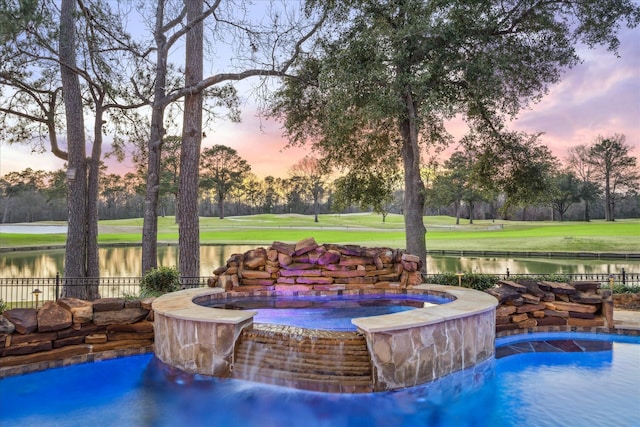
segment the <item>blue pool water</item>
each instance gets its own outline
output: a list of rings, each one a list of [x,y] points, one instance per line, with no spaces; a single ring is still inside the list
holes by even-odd
[[[350,321],[354,318],[375,316],[406,311],[431,305],[449,303],[451,299],[428,294],[336,295],[310,295],[267,297],[233,297],[211,300],[199,304],[215,308],[253,310],[259,313],[253,318],[253,322],[294,326],[311,329],[321,329],[337,331],[355,331],[356,327]]]
[[[488,361],[475,368],[456,373],[430,384],[400,391],[354,395],[315,393],[247,382],[187,375],[166,367],[150,355],[137,356],[54,369],[0,380],[0,425],[4,427],[21,426],[160,426],[281,427],[294,426],[315,427],[482,426],[640,426],[640,338],[572,333],[558,333],[499,339],[497,346],[518,345],[517,340],[547,339],[549,344],[555,339],[605,340],[611,342],[610,350],[565,353],[531,352],[505,356]]]

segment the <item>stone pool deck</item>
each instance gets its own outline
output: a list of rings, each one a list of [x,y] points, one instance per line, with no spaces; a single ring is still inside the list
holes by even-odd
[[[636,329],[640,330],[640,311],[626,310],[618,310],[614,309],[613,315],[614,319],[614,324],[616,328],[627,329]]]

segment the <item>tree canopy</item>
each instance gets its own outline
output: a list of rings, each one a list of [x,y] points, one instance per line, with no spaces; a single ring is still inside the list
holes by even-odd
[[[636,26],[640,17],[640,7],[629,0],[541,2],[533,0],[489,1],[359,0],[335,5],[332,27],[322,42],[322,54],[302,58],[297,63],[297,76],[288,80],[273,101],[273,114],[282,118],[291,144],[310,143],[328,161],[348,170],[367,168],[378,159],[391,157],[402,161],[404,170],[406,242],[408,250],[424,259],[426,255],[425,229],[422,219],[424,204],[424,186],[420,176],[421,155],[425,145],[445,144],[451,141],[445,125],[448,119],[460,114],[480,137],[475,143],[482,148],[488,148],[484,141],[494,141],[506,133],[505,142],[513,141],[513,133],[506,132],[505,123],[523,108],[540,99],[551,85],[559,81],[563,70],[579,63],[578,44],[589,46],[604,45],[615,52],[618,45],[617,32],[621,24]]]

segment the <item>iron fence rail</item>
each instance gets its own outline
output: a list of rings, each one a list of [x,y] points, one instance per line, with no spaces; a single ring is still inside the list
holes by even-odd
[[[25,307],[34,307],[36,303],[41,304],[46,301],[54,301],[61,297],[64,286],[83,286],[98,285],[99,293],[102,298],[119,297],[134,297],[140,294],[140,287],[141,277],[111,277],[89,278],[73,278],[63,277],[58,274],[54,277],[44,278],[0,278],[0,299],[8,308]],[[607,274],[603,273],[591,274],[556,274],[572,281],[593,281],[600,282],[603,287],[614,285],[640,286],[640,273],[628,273],[623,270],[619,273]],[[210,277],[181,277],[180,280],[183,287],[205,287]],[[516,274],[508,271],[504,274],[493,274],[500,279],[512,279],[516,277],[540,277],[542,274]],[[424,274],[424,280],[429,283],[429,278],[438,274]]]
[[[25,307],[34,307],[36,303],[41,304],[46,301],[54,301],[61,298],[64,286],[85,287],[97,285],[101,298],[134,297],[140,294],[140,287],[141,277],[111,277],[89,278],[75,278],[63,277],[58,274],[54,277],[42,278],[0,278],[0,300],[10,308]],[[206,287],[209,277],[183,277],[179,279],[183,287]]]

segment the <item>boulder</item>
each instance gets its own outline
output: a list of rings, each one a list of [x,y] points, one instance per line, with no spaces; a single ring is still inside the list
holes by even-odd
[[[335,264],[339,262],[341,258],[341,255],[339,251],[333,250],[329,250],[320,256],[320,257],[316,263],[323,266],[331,264]]]
[[[499,286],[501,287],[489,288],[486,292],[498,299],[499,303],[502,303],[506,301],[513,301],[520,298],[520,293],[511,287],[505,286]]]
[[[527,289],[527,293],[528,293],[537,297],[543,297],[545,292],[541,290],[539,286],[537,281],[531,280],[522,279],[517,281],[517,283],[526,287]]]
[[[543,310],[547,307],[544,303],[540,304],[524,304],[521,306],[517,307],[516,312],[519,313],[528,313],[536,311]]]
[[[570,285],[565,283],[545,281],[541,281],[543,282],[539,282],[539,287],[544,290],[553,292],[555,294],[565,294],[567,295],[576,293],[576,288]]]
[[[93,306],[94,312],[113,311],[123,309],[125,302],[124,298],[102,298],[94,301]]]
[[[571,282],[571,284],[575,289],[581,292],[592,291],[594,291],[600,288],[600,282],[590,281],[575,281]]]
[[[94,312],[93,323],[100,326],[115,324],[128,324],[137,322],[145,318],[149,311],[141,308],[130,308],[120,310],[106,311]]]
[[[9,347],[5,347],[2,352],[2,357],[11,356],[24,355],[51,350],[53,347],[51,341],[45,341],[39,342],[24,343],[16,345],[12,345]]]
[[[517,283],[513,281],[504,280],[500,280],[497,285],[499,285],[510,288],[520,293],[524,293],[528,292],[528,288],[525,286],[521,284]]]
[[[244,261],[244,268],[253,270],[265,265],[266,265],[266,252],[263,248],[259,248],[254,250],[249,251],[245,254]]]
[[[42,333],[34,332],[29,334],[21,335],[17,334],[14,336],[12,336],[11,345],[29,344],[33,343],[44,342],[50,342],[58,338],[57,333],[55,332],[46,332]]]
[[[601,304],[604,298],[600,295],[595,293],[589,293],[580,291],[575,294],[570,296],[571,303],[572,302],[584,304]]]
[[[319,246],[313,237],[310,237],[297,242],[295,245],[295,255],[298,256],[309,252],[315,249]]]
[[[274,241],[271,246],[271,248],[276,250],[277,252],[281,254],[285,254],[289,256],[293,256],[295,252],[295,245],[276,241]]]
[[[82,300],[75,298],[60,298],[57,302],[60,306],[71,312],[72,316],[72,322],[77,324],[81,324],[88,323],[93,319],[93,304],[90,302]]]
[[[268,271],[255,270],[244,270],[243,273],[243,280],[248,279],[270,279],[271,277],[271,273],[267,272]]]
[[[562,317],[548,316],[547,316],[540,318],[536,319],[537,321],[537,326],[563,326],[567,324],[567,319]]]
[[[545,303],[549,309],[561,310],[564,311],[584,313],[595,313],[598,309],[598,307],[594,305],[588,305],[566,302],[557,301],[550,303]]]
[[[275,279],[251,279],[243,278],[241,281],[241,286],[270,286],[274,284],[275,283]]]
[[[154,326],[152,322],[145,321],[141,321],[136,323],[130,324],[121,324],[109,325],[106,329],[107,333],[120,332],[127,332],[146,333],[154,331]]]
[[[15,326],[15,331],[21,334],[27,334],[36,330],[38,326],[37,321],[37,310],[32,308],[17,308],[13,309],[7,310],[2,315]]]
[[[2,315],[0,315],[0,335],[6,335],[10,334],[14,332],[16,328],[14,324],[7,319]]]
[[[71,312],[56,303],[52,301],[47,301],[37,313],[38,331],[41,332],[57,331],[71,327],[72,323],[72,316]]]

